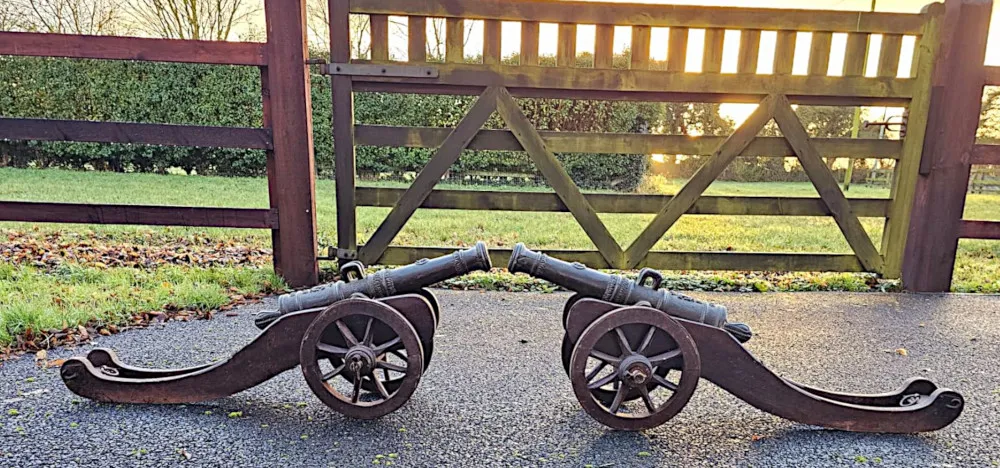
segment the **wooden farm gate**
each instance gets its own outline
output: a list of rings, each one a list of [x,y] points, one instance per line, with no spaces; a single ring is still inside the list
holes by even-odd
[[[930,5],[920,14],[873,13],[514,0],[330,0],[332,62],[325,71],[332,75],[338,221],[338,260],[360,259],[367,263],[400,264],[449,252],[451,247],[397,247],[389,245],[417,208],[570,212],[596,246],[596,251],[549,251],[549,255],[599,268],[630,268],[873,272],[899,278],[931,100],[931,78],[939,53],[943,4]],[[517,97],[674,102],[758,103],[757,110],[729,137],[690,138],[678,135],[599,134],[537,131],[518,107]],[[854,254],[706,252],[656,252],[650,250],[683,214],[805,216],[833,216]],[[712,155],[676,196],[582,194],[553,154],[574,152]],[[478,99],[455,129],[355,125],[352,97],[354,91],[478,95]],[[464,149],[526,151],[555,193],[470,192],[432,189]],[[701,195],[735,158],[744,156],[797,157],[821,198],[717,197]],[[810,138],[793,108],[794,104],[909,107],[908,132],[903,141]],[[408,189],[356,188],[354,145],[436,148],[436,153]],[[888,158],[897,160],[891,199],[847,199],[822,158],[840,158]],[[595,213],[655,213],[655,219],[623,250]],[[350,14],[370,15],[371,60],[351,60],[348,40]],[[363,246],[356,239],[356,206],[392,206],[390,214]],[[427,63],[425,28],[428,18],[446,18],[446,63]],[[409,63],[389,61],[389,15],[408,18]],[[464,51],[463,22],[484,19],[483,63],[467,63]],[[520,64],[501,64],[501,22],[521,22]],[[539,67],[539,23],[558,23],[557,67]],[[577,26],[596,25],[595,62],[593,68],[577,68]],[[614,26],[632,26],[630,69],[612,69]],[[666,70],[650,70],[651,27],[670,27]],[[685,72],[690,29],[706,30],[701,74]],[[721,72],[726,30],[739,30],[739,58],[736,73]],[[772,74],[759,74],[761,31],[777,31]],[[846,58],[835,76],[828,74],[834,34],[846,33]],[[811,33],[807,75],[792,74],[797,40],[807,40],[803,32]],[[916,40],[911,76],[898,77],[902,45],[907,35]],[[858,217],[886,218],[881,249],[874,244]],[[871,36],[882,36],[877,66],[865,70]],[[492,113],[498,112],[510,130],[480,130]],[[756,137],[771,119],[776,122],[784,138]],[[491,249],[496,264],[505,265],[510,250]]]
[[[7,32],[0,32],[0,55],[195,63],[259,67],[261,72],[263,128],[243,128],[40,119],[0,118],[0,139],[48,141],[64,141],[258,149],[266,151],[270,201],[270,209],[253,209],[24,202],[0,201],[0,221],[67,223],[158,225],[271,229],[275,270],[292,286],[314,285],[317,281],[315,207],[310,95],[307,68],[304,2],[265,0],[268,38],[266,43],[248,43]]]

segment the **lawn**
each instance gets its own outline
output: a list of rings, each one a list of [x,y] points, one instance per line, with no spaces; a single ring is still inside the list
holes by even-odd
[[[63,225],[36,225],[25,223],[0,223],[8,251],[14,242],[50,243],[50,247],[20,250],[21,256],[0,272],[0,348],[28,327],[40,330],[91,322],[121,323],[128,314],[167,308],[206,311],[223,304],[229,296],[282,288],[266,261],[270,233],[260,230]],[[129,174],[0,168],[0,200],[265,208],[268,202],[267,187],[264,179],[224,178],[172,175]],[[849,247],[831,217],[708,216],[689,215],[682,218],[656,246],[655,250],[810,252],[850,253]],[[541,213],[435,210],[419,210],[396,239],[395,245],[456,246],[483,240],[491,246],[508,247],[521,241],[535,248],[593,248],[591,243],[569,213]],[[954,286],[957,291],[1000,292],[1000,242],[964,240],[960,246]],[[818,196],[809,183],[750,183],[716,182],[708,189],[708,195]],[[317,180],[317,213],[321,248],[336,243],[336,218],[333,181]],[[620,244],[627,246],[651,219],[652,215],[600,214]],[[966,219],[1000,220],[1000,195],[969,195]],[[358,209],[358,236],[362,241],[372,234],[390,209],[362,207]],[[85,253],[79,262],[51,264],[41,260],[60,248]],[[648,191],[674,194],[684,181],[658,179],[645,182]],[[863,198],[886,198],[889,190],[854,185],[847,196]],[[217,254],[236,248],[256,250],[251,259],[213,261]],[[883,219],[862,219],[875,244],[880,245]],[[866,284],[855,275],[828,275],[821,280]],[[120,261],[133,258],[171,258],[169,267],[147,268],[161,261]],[[802,289],[790,284],[803,275],[758,289]],[[487,187],[499,190],[543,190],[508,187]],[[131,250],[127,256],[115,251],[119,245]],[[96,246],[111,246],[110,251],[94,253]],[[473,189],[477,187],[441,185],[445,188]],[[398,183],[380,183],[379,186],[406,186]],[[239,271],[251,264],[250,273]]]

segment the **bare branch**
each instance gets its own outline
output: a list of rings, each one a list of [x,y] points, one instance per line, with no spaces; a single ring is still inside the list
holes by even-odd
[[[205,40],[230,40],[234,26],[247,23],[251,17],[260,10],[259,3],[252,0],[133,0],[130,10],[131,16],[140,29],[148,34],[161,37],[171,38]]]

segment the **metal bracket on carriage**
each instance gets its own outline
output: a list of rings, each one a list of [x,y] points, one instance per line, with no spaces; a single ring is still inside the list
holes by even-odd
[[[349,63],[329,63],[321,66],[321,73],[327,75],[341,75],[375,77],[414,78],[438,78],[440,73],[437,67],[431,66],[422,66],[387,64]]]
[[[439,303],[426,286],[476,270],[489,270],[491,266],[486,245],[478,242],[475,247],[431,260],[423,260],[411,265],[366,276],[360,263],[343,265],[345,281],[279,297],[279,309],[257,317],[256,323],[264,329],[253,341],[222,362],[182,369],[146,369],[124,365],[110,349],[95,349],[86,356],[68,359],[60,369],[66,387],[80,396],[103,402],[126,403],[194,403],[222,398],[258,385],[283,372],[300,365],[307,384],[322,402],[346,416],[361,419],[381,417],[401,407],[412,395],[433,354],[433,339],[439,316]]]
[[[760,410],[800,423],[855,432],[912,433],[938,430],[953,422],[962,412],[965,400],[958,392],[939,387],[927,379],[911,378],[894,391],[880,394],[846,394],[814,388],[780,377],[765,366],[726,331],[713,326],[673,317],[659,310],[644,306],[625,307],[597,299],[579,298],[568,308],[562,352],[563,364],[570,378],[575,395],[586,412],[605,425],[623,430],[638,430],[656,427],[673,417],[686,405],[700,378],[704,378]]]

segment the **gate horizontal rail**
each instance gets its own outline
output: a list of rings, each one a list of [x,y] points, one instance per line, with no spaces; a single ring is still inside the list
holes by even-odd
[[[58,223],[149,225],[271,229],[278,229],[277,210],[257,209],[172,206],[90,204],[0,201],[0,212],[4,221]]]

